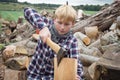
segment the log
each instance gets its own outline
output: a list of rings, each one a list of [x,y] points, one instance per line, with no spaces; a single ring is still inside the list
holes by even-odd
[[[54,74],[54,80],[75,80],[75,79],[77,75],[77,59],[67,58],[63,58],[60,64],[58,66],[57,59],[58,58],[54,58],[54,70],[55,68],[54,72],[55,76]],[[68,68],[68,66],[69,66],[69,67]]]
[[[90,48],[95,47],[99,49],[101,47],[100,40],[99,38],[98,40],[97,40],[89,45],[88,48]]]
[[[8,45],[10,46],[5,46],[7,47],[3,50],[2,57],[4,61],[5,61],[11,57],[13,57],[15,54],[16,46],[12,45]]]
[[[91,39],[95,39],[96,40],[98,36],[98,27],[97,26],[93,26],[91,27],[85,27],[85,34]]]
[[[106,46],[101,46],[102,51],[104,52],[108,50],[108,49],[112,49],[112,51],[115,47],[119,47],[119,43],[112,43],[114,44],[104,45]],[[113,48],[110,48],[111,47]]]
[[[12,33],[10,29],[7,29],[4,31],[6,36],[8,36]]]
[[[74,32],[74,36],[78,37],[77,38],[82,40],[85,45],[89,45],[91,40],[90,39],[89,37],[84,34],[80,32],[76,32],[75,34]]]
[[[10,28],[12,32],[16,29],[17,25],[17,23],[13,21],[11,21],[9,25],[9,29]]]
[[[99,58],[94,56],[84,54],[80,54],[79,58],[84,66],[89,66],[93,63],[99,60]]]
[[[23,24],[23,19],[25,19],[21,16],[20,16],[17,21],[17,24]]]
[[[101,69],[100,64],[99,66],[96,62],[94,63],[88,67],[88,72],[90,76],[92,79],[93,80],[99,80],[102,70],[100,73],[100,67]]]
[[[90,74],[88,72],[88,67],[90,66],[83,66],[83,71],[84,73],[83,74],[84,80],[93,80],[90,76]]]
[[[100,11],[96,14],[84,20],[82,20],[75,24],[73,28],[72,29],[73,32],[79,32],[77,31],[85,33],[83,32],[85,32],[84,28],[87,27],[94,26],[98,26],[98,30],[101,31],[103,31],[108,30],[112,23],[116,20],[117,16],[119,16],[120,12],[120,6],[119,8],[120,2],[119,0],[118,1],[114,1],[114,3],[113,3],[106,8]]]
[[[118,39],[116,35],[115,37],[116,33],[115,32],[111,31],[105,34],[99,39],[89,45],[88,48],[96,47],[96,48],[100,49],[102,45],[103,46],[106,45],[110,43],[113,43],[114,40],[114,42]]]
[[[11,58],[7,60],[6,60],[4,64],[9,68],[15,70],[23,70],[28,68],[29,62],[29,58],[26,56],[18,56],[20,57]]]
[[[80,38],[79,40],[79,35],[75,34],[77,35],[74,34],[75,38],[76,37],[78,45],[79,53],[82,48],[86,48],[86,46]]]
[[[20,71],[16,70],[12,70],[7,68],[5,70],[4,80],[27,80],[26,70]]]
[[[118,37],[114,31],[111,31],[105,34],[105,35],[100,38],[100,42],[101,46],[104,46],[115,42],[118,41]]]
[[[24,39],[24,40],[17,42],[11,44],[17,46],[22,46],[26,44],[27,42],[31,40],[31,38],[27,38],[29,39]]]
[[[119,37],[120,35],[120,16],[117,17],[117,21],[116,21],[117,23],[116,28],[117,26],[116,32]]]
[[[80,51],[79,49],[79,53],[80,53],[93,56],[97,57],[101,57],[102,55],[101,51],[97,48],[95,47],[89,48],[81,47]]]
[[[6,67],[2,64],[0,66],[0,80],[4,80],[5,70]]]
[[[86,77],[89,77],[90,76],[91,79],[92,77],[92,80],[119,80],[120,78],[119,73],[120,75],[120,70],[111,69],[107,67],[101,65],[96,62],[94,63],[93,64],[89,66],[88,70],[88,74],[90,75]],[[85,74],[85,76],[86,76],[86,75]]]
[[[110,26],[110,30],[113,31],[117,28],[116,27],[117,23],[115,22]]]

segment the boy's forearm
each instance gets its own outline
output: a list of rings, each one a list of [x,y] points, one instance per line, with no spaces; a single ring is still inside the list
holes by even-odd
[[[33,9],[29,8],[25,8],[24,11],[24,16],[27,21],[35,28],[37,28],[41,29],[45,27],[46,26],[47,26],[46,22],[44,22],[45,20],[43,20],[41,15],[36,11]],[[48,20],[46,20],[46,21],[47,21]]]

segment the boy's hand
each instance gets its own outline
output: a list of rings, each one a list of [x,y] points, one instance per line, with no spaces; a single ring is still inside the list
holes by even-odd
[[[47,39],[47,38],[51,38],[51,35],[49,29],[46,27],[45,27],[41,30],[40,31],[39,35],[41,39],[41,40],[45,43]]]
[[[77,75],[75,79],[76,80],[80,80],[80,76]]]

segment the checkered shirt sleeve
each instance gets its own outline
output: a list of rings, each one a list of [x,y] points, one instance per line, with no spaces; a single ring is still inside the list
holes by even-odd
[[[25,8],[24,11],[24,16],[27,21],[35,28],[43,29],[41,28],[48,26],[49,22],[48,19],[43,16],[42,16],[35,10],[31,8]]]

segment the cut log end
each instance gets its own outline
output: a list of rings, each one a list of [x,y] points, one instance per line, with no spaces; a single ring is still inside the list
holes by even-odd
[[[83,40],[83,42],[86,44],[84,45],[89,45],[91,41],[88,37],[85,37]]]

